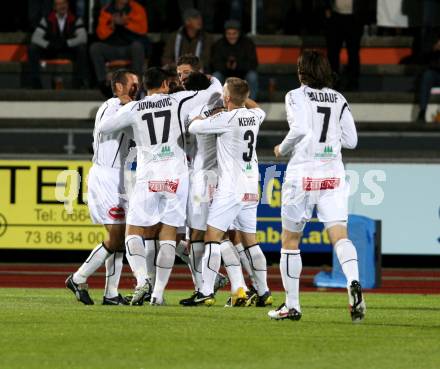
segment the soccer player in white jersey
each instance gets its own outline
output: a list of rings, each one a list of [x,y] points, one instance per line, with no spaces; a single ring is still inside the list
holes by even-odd
[[[88,205],[92,222],[104,225],[108,232],[108,239],[95,247],[86,261],[76,272],[67,278],[66,285],[75,295],[77,299],[87,305],[94,304],[88,293],[87,279],[105,262],[106,270],[106,281],[103,305],[119,305],[127,303],[118,292],[118,287],[123,265],[125,222],[125,216],[127,205],[123,180],[124,176],[124,166],[129,150],[130,139],[133,137],[131,129],[126,129],[110,134],[103,134],[96,130],[101,121],[114,116],[123,105],[135,98],[139,84],[137,75],[127,70],[118,70],[113,74],[111,82],[112,90],[115,96],[103,103],[96,114],[93,147],[94,152],[93,165],[90,170],[88,178]]]
[[[330,88],[332,79],[331,69],[327,58],[319,52],[309,50],[302,53],[298,60],[298,75],[302,86],[287,93],[285,101],[288,121],[290,129],[284,140],[274,150],[276,157],[290,155],[282,190],[282,207],[281,212],[283,229],[280,268],[283,284],[286,291],[286,301],[279,308],[268,313],[270,318],[298,320],[302,317],[299,299],[299,282],[302,266],[299,244],[305,224],[309,221],[316,205],[318,218],[324,224],[346,277],[351,317],[353,321],[363,320],[366,309],[359,280],[357,253],[353,243],[348,239],[347,230],[349,184],[346,180],[341,154],[341,148],[354,149],[357,144],[357,133],[352,114],[345,99],[341,94]]]
[[[202,261],[205,249],[204,242],[204,237],[207,227],[208,209],[217,185],[217,174],[216,139],[215,135],[188,135],[188,150],[190,182],[187,210],[187,224],[190,229],[190,255],[191,269],[195,286],[195,291],[189,298],[181,300],[179,303],[185,306],[190,305],[203,286],[202,271]],[[221,251],[223,259],[231,284],[232,293],[244,284],[239,256],[229,239],[224,239],[221,244]],[[223,109],[223,100],[220,96],[218,100],[196,107],[189,113],[187,124],[197,116],[207,117]],[[192,72],[185,81],[186,89],[195,90],[206,89],[209,84],[208,78],[203,74],[196,72]],[[225,284],[218,282],[226,280],[224,276],[217,274],[214,290],[214,294],[220,286]],[[232,301],[236,304],[246,302],[245,294],[240,301]]]
[[[260,125],[265,117],[264,111],[260,109],[256,103],[248,99],[249,89],[247,82],[238,78],[228,78],[223,89],[223,99],[228,111],[219,113],[206,119],[202,117],[196,118],[189,126],[189,133],[200,135],[217,135],[218,185],[210,208],[207,222],[208,226],[205,235],[205,252],[202,263],[203,287],[194,300],[193,305],[203,304],[208,306],[215,303],[214,292],[213,288],[216,274],[220,267],[221,259],[221,241],[229,227],[233,225],[240,235],[241,240],[251,261],[253,272],[257,279],[258,293],[257,306],[265,306],[272,303],[272,297],[267,285],[267,272],[265,256],[256,241],[256,214],[259,197],[258,192],[258,182],[259,178],[258,161],[255,148]],[[238,297],[243,293],[244,285],[238,287],[235,293]]]
[[[186,213],[186,206],[188,191],[188,171],[186,155],[184,148],[184,133],[183,120],[188,113],[189,101],[202,105],[221,94],[221,85],[217,79],[212,78],[210,87],[203,91],[184,91],[168,95],[169,90],[166,72],[159,68],[149,68],[144,75],[144,87],[148,94],[142,101],[128,103],[112,118],[101,122],[99,129],[101,133],[108,133],[132,126],[137,148],[137,160],[136,183],[129,201],[129,209],[127,219],[126,243],[127,258],[136,278],[137,283],[131,304],[142,304],[146,294],[150,293],[151,285],[147,277],[145,247],[142,237],[151,232],[151,238],[155,237],[157,224],[160,224],[159,239],[160,246],[156,262],[156,278],[150,302],[151,305],[162,305],[164,292],[174,263],[176,242],[176,229],[184,225]]]

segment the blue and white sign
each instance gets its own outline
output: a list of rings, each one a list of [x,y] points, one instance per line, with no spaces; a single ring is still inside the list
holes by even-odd
[[[431,255],[440,255],[440,164],[399,164],[364,163],[346,165],[346,169],[351,181],[351,194],[348,212],[382,220],[382,254]]]

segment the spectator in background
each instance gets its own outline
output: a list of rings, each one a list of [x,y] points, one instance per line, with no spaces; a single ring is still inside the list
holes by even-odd
[[[109,86],[106,77],[106,62],[115,60],[126,59],[131,61],[131,69],[140,76],[142,74],[146,51],[150,45],[146,35],[148,30],[147,21],[147,17],[145,9],[134,0],[114,0],[101,9],[96,32],[100,41],[93,43],[90,49],[90,52],[99,88],[106,95]]]
[[[188,9],[183,13],[184,25],[179,30],[170,36],[166,43],[162,60],[162,65],[167,64],[177,63],[178,58],[182,55],[187,54],[193,54],[201,60],[202,69],[206,72],[210,64],[210,52],[212,44],[212,40],[211,36],[203,31],[203,22],[200,11],[193,9]]]
[[[426,111],[429,100],[432,87],[440,87],[440,37],[438,37],[434,44],[430,53],[429,52],[428,61],[429,59],[428,67],[423,73],[420,86],[419,105],[420,109],[419,114],[417,120],[422,122],[426,122]]]
[[[225,23],[225,31],[224,36],[213,45],[211,52],[212,65],[213,75],[223,83],[226,78],[231,77],[238,77],[244,79],[248,82],[250,89],[250,99],[256,100],[258,89],[258,75],[256,70],[258,65],[255,43],[249,38],[241,34],[240,23],[235,20],[230,20]]]
[[[32,0],[28,0],[27,3],[28,17],[31,29],[34,30],[38,25],[42,17],[46,17],[51,11],[53,7],[53,0],[42,0],[38,1]]]
[[[67,0],[54,0],[53,9],[47,17],[43,17],[31,37],[31,43],[29,47],[29,59],[31,70],[32,88],[42,88],[40,73],[40,61],[42,58],[47,59],[66,58],[75,61],[75,87],[86,87],[88,82],[87,67],[87,34],[82,19],[76,17],[70,12]]]
[[[328,22],[327,37],[327,42],[328,56],[333,72],[340,74],[340,52],[345,41],[348,54],[347,80],[342,83],[342,88],[348,90],[356,90],[358,87],[358,82],[360,71],[360,51],[361,39],[364,25],[368,20],[372,6],[371,0],[326,0],[326,5],[325,14]]]

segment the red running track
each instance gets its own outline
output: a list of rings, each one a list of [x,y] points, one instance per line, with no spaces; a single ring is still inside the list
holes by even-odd
[[[68,275],[76,270],[80,266],[72,264],[0,264],[0,287],[47,288],[59,288],[64,287],[64,281]],[[368,291],[380,293],[408,293],[431,294],[440,294],[440,269],[382,269],[382,287]],[[191,277],[186,266],[175,265],[168,288],[189,290],[193,288]],[[313,291],[318,289],[313,286],[313,277],[322,269],[318,268],[305,267],[302,272],[301,291]],[[269,267],[268,272],[268,279],[269,287],[274,291],[282,291],[282,283],[278,267]],[[128,266],[124,264],[120,287],[126,289],[133,288],[134,280]],[[100,269],[95,275],[89,278],[88,283],[91,288],[104,288],[104,269]],[[327,289],[331,291],[341,291],[338,289]]]

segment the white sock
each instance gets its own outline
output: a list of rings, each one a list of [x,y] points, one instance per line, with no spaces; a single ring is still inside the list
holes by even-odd
[[[353,280],[359,281],[359,275],[358,266],[357,253],[356,249],[350,239],[341,239],[334,245],[335,251],[342,268],[347,280],[347,286],[349,286]]]
[[[142,237],[137,235],[130,235],[125,237],[126,252],[126,256],[130,266],[136,279],[137,283],[136,287],[140,287],[144,285],[147,279],[146,256],[144,244]]]
[[[177,244],[176,249],[176,254],[188,267],[190,271],[194,286],[197,286],[197,279],[196,281],[197,275],[196,277],[197,272],[193,269],[193,266],[190,259],[190,255],[187,252],[187,242],[182,240]]]
[[[301,255],[299,250],[288,250],[282,249],[281,252],[280,265],[280,269],[283,285],[286,292],[286,305],[288,309],[294,308],[298,311],[300,311],[299,296],[299,286],[300,276],[302,269],[302,262]]]
[[[163,294],[167,284],[174,264],[175,258],[176,241],[172,240],[165,240],[163,241],[159,241],[160,245],[159,252],[157,257],[156,268],[156,280],[152,294],[152,298],[156,298],[160,304],[163,300]]]
[[[240,259],[241,264],[244,269],[248,275],[251,281],[251,283],[255,290],[257,290],[257,284],[255,279],[253,275],[249,260],[245,252],[245,250],[242,244],[240,243],[236,245],[235,244],[236,249],[238,252]]]
[[[191,250],[190,257],[191,269],[193,272],[193,279],[195,286],[195,290],[199,291],[203,288],[202,265],[202,261],[204,254],[205,250],[205,246],[203,241],[197,241],[191,243]]]
[[[259,245],[253,245],[245,250],[246,253],[250,262],[252,273],[257,282],[257,291],[259,296],[261,296],[269,290],[267,283],[267,268],[266,259]]]
[[[154,286],[156,275],[156,263],[158,241],[154,239],[144,239],[145,252],[146,256],[146,263],[147,275],[152,285]]]
[[[104,263],[107,258],[111,254],[105,247],[103,242],[94,248],[85,262],[81,266],[73,275],[73,282],[77,284],[86,283],[87,279]]]
[[[110,255],[105,261],[106,271],[105,297],[109,298],[118,297],[118,288],[123,266],[123,260],[124,252],[117,251]]]
[[[242,271],[241,267],[240,258],[236,250],[231,241],[226,240],[221,243],[220,248],[221,252],[221,256],[229,278],[231,283],[231,293],[236,293],[239,287],[247,290]]]
[[[186,241],[181,240],[177,245],[176,248],[176,254],[182,261],[188,265],[190,264],[189,255],[187,252],[187,245]]]
[[[220,243],[216,242],[207,242],[205,245],[205,251],[202,262],[202,266],[203,286],[201,291],[203,295],[207,296],[214,293],[214,288],[215,282],[221,263],[221,258]]]

